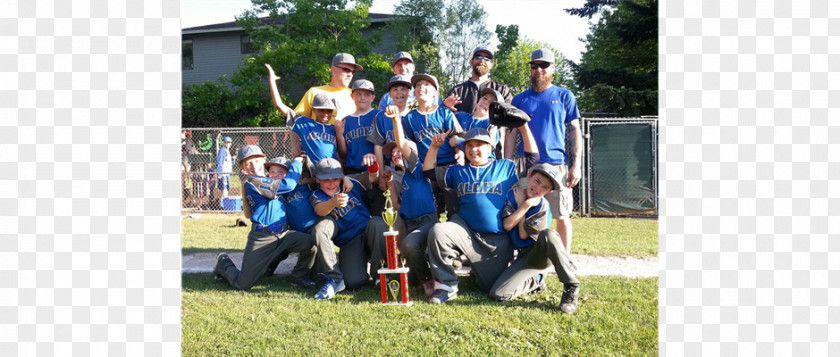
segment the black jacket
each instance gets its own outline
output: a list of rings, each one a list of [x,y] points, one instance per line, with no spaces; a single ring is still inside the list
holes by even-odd
[[[453,94],[460,96],[462,103],[455,106],[456,111],[461,112],[465,112],[471,114],[479,99],[478,95],[481,89],[488,87],[492,88],[497,91],[503,96],[506,103],[510,103],[513,97],[509,87],[505,84],[491,80],[487,80],[481,84],[480,88],[475,85],[472,81],[468,80],[451,88],[445,97],[448,97]]]

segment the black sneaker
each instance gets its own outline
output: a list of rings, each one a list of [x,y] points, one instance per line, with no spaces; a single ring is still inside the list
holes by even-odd
[[[318,287],[317,283],[311,279],[309,278],[302,278],[293,281],[293,284],[299,287],[307,289],[314,289]]]
[[[213,277],[218,280],[223,278],[222,275],[222,265],[227,266],[227,262],[231,262],[231,260],[227,253],[222,252],[217,254],[216,259],[216,263],[214,267],[213,273]]]
[[[574,285],[564,284],[564,291],[561,298],[561,303],[559,307],[563,313],[572,314],[577,310],[578,299],[579,295],[579,285]]]

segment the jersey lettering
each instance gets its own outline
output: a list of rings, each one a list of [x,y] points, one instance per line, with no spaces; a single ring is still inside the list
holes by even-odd
[[[486,181],[484,182],[471,182],[459,183],[457,189],[457,194],[459,197],[464,196],[470,194],[491,194],[502,195],[501,188],[501,184],[496,181]]]
[[[305,198],[301,193],[296,191],[285,196],[285,201],[286,203],[290,203],[296,200],[303,199]]]
[[[346,141],[351,142],[355,139],[360,137],[364,138],[371,133],[371,126],[361,127],[345,132],[344,135]]]
[[[361,205],[361,203],[356,197],[351,197],[348,201],[347,205],[344,207],[335,207],[331,213],[337,220],[343,217],[348,213],[354,208]]]
[[[332,143],[335,143],[336,137],[335,139],[335,135],[329,133],[323,132],[310,132],[307,136],[308,141],[309,140],[318,141],[324,141]]]

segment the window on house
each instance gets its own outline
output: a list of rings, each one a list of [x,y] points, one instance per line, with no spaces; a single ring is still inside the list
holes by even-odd
[[[193,57],[193,43],[191,39],[187,40],[182,40],[182,70],[193,69],[194,64]]]
[[[240,40],[241,54],[245,54],[252,53],[254,52],[251,44],[250,37],[247,35],[240,35]]]

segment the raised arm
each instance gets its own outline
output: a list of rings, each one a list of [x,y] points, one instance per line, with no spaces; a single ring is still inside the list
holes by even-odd
[[[273,104],[275,108],[283,114],[286,118],[287,122],[297,114],[294,111],[283,103],[278,90],[276,82],[279,78],[275,73],[273,69],[270,64],[266,63],[265,66],[268,70],[268,74],[269,86]]]
[[[402,125],[402,120],[400,119],[399,110],[397,106],[393,105],[387,107],[384,114],[392,120],[394,139],[396,144],[400,149],[404,158],[410,157],[411,153],[411,149],[405,136],[404,129]]]

